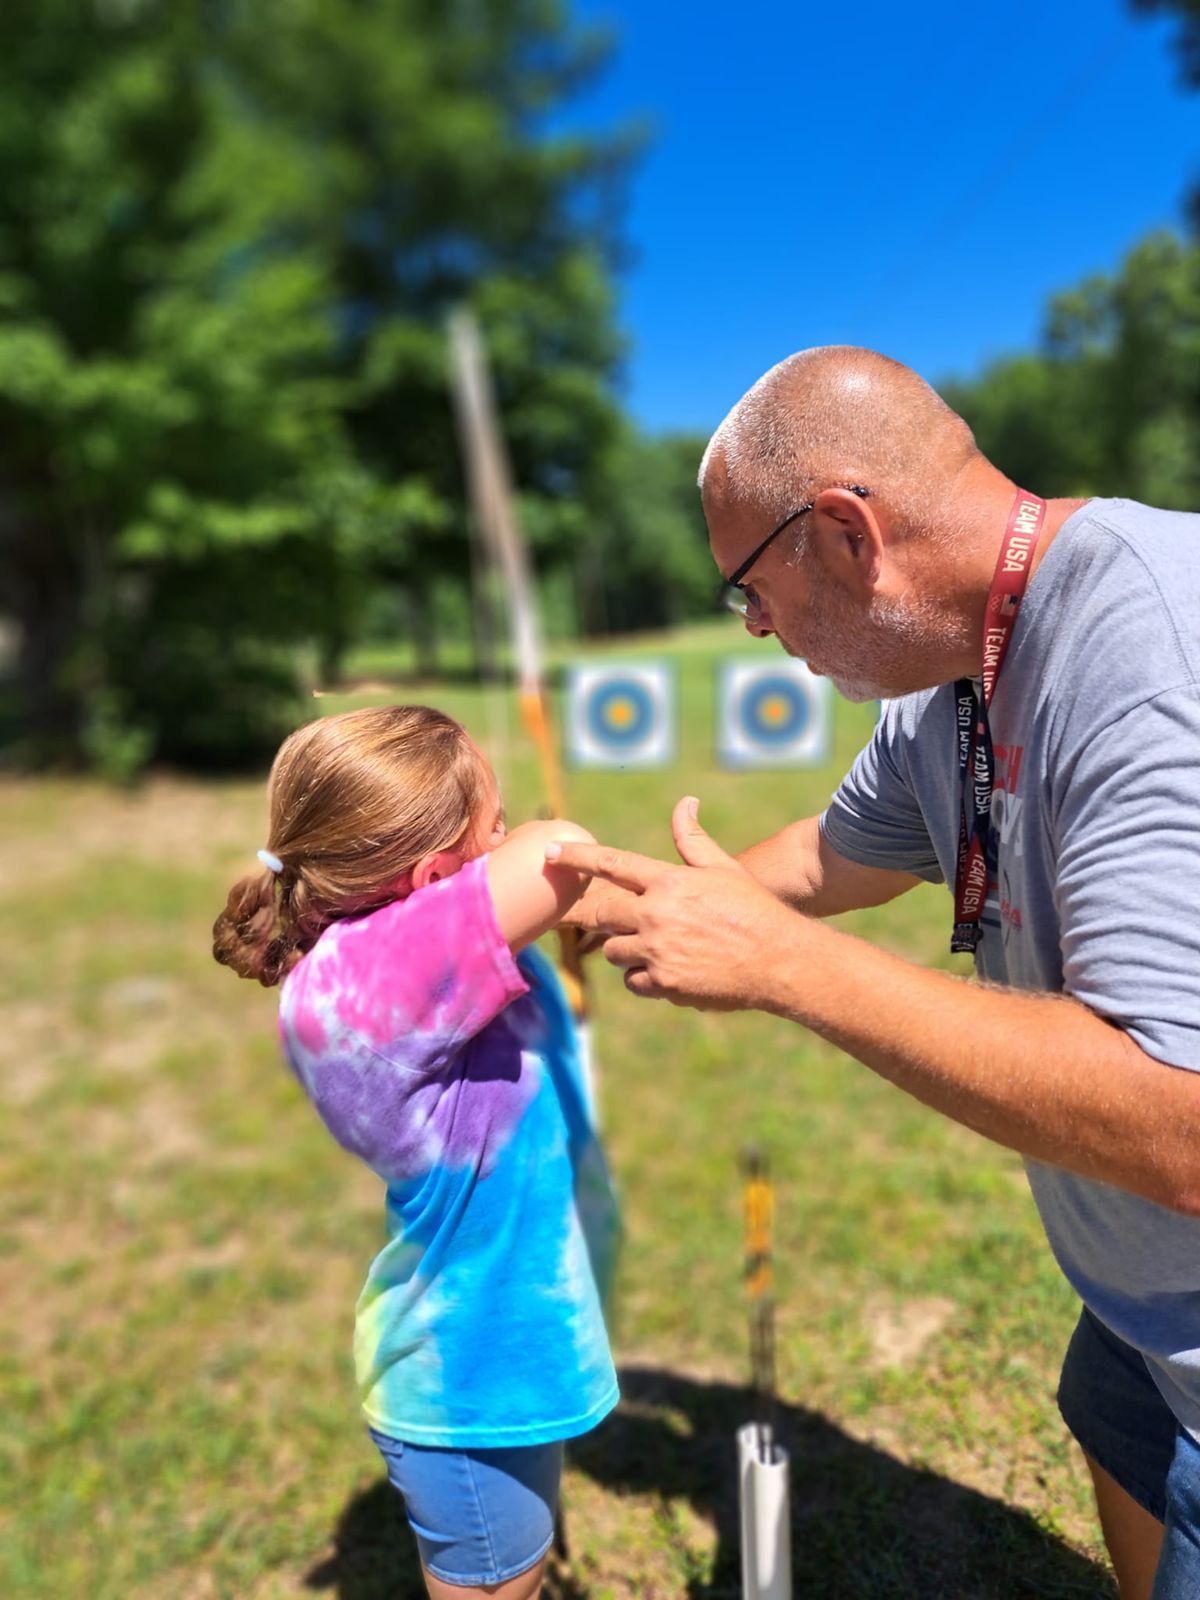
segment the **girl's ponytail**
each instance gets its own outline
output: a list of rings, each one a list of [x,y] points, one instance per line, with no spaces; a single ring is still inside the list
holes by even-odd
[[[421,856],[461,844],[478,815],[485,791],[485,763],[462,727],[441,712],[418,706],[362,708],[309,723],[287,739],[276,757],[270,778],[268,844],[259,854],[265,870],[237,881],[213,927],[213,957],[241,976],[274,987],[315,943],[324,928],[337,919],[362,914],[396,897],[398,884]]]
[[[230,890],[226,905],[213,925],[213,955],[218,962],[228,966],[241,977],[254,979],[266,987],[274,987],[299,956],[292,942],[282,932],[279,913],[278,880],[271,870],[240,879]]]

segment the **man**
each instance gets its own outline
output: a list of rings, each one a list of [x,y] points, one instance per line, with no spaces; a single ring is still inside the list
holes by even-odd
[[[704,456],[700,481],[715,563],[733,583],[750,633],[777,639],[853,698],[892,698],[875,735],[822,817],[797,822],[733,860],[701,829],[695,800],[681,801],[672,820],[682,868],[601,846],[563,845],[560,860],[595,875],[580,921],[607,934],[605,950],[634,994],[700,1007],[765,1009],[813,1030],[934,1108],[1022,1154],[1054,1252],[1086,1305],[1065,1361],[1059,1406],[1087,1456],[1123,1600],[1200,1595],[1200,970],[1200,518],[1117,501],[1040,500],[1017,487],[979,452],[968,427],[910,370],[869,351],[834,346],[794,355],[764,376],[723,421]],[[954,885],[954,943],[975,950],[979,984],[921,969],[813,919],[893,899],[924,878]]]

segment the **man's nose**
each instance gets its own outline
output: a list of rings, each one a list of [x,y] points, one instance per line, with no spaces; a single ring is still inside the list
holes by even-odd
[[[774,635],[775,631],[766,612],[762,612],[754,619],[747,617],[745,621],[745,627],[752,637],[759,639],[767,638]]]

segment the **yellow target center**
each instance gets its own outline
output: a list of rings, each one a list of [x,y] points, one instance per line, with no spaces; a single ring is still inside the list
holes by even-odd
[[[787,718],[789,710],[789,704],[785,697],[778,695],[773,695],[765,699],[761,708],[761,716],[766,723],[773,726],[778,726],[784,723]]]
[[[621,699],[611,702],[608,711],[608,719],[613,726],[622,730],[630,726],[635,716],[635,709],[632,703],[627,699]]]

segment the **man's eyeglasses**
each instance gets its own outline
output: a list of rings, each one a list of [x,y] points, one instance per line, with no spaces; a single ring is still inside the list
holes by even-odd
[[[721,586],[719,596],[720,605],[751,621],[761,615],[761,604],[753,586],[744,583],[744,578],[775,538],[794,522],[813,509],[815,502],[809,502],[792,512],[776,526],[739,566]],[[849,491],[864,499],[869,497],[870,490],[858,485],[844,485]]]

